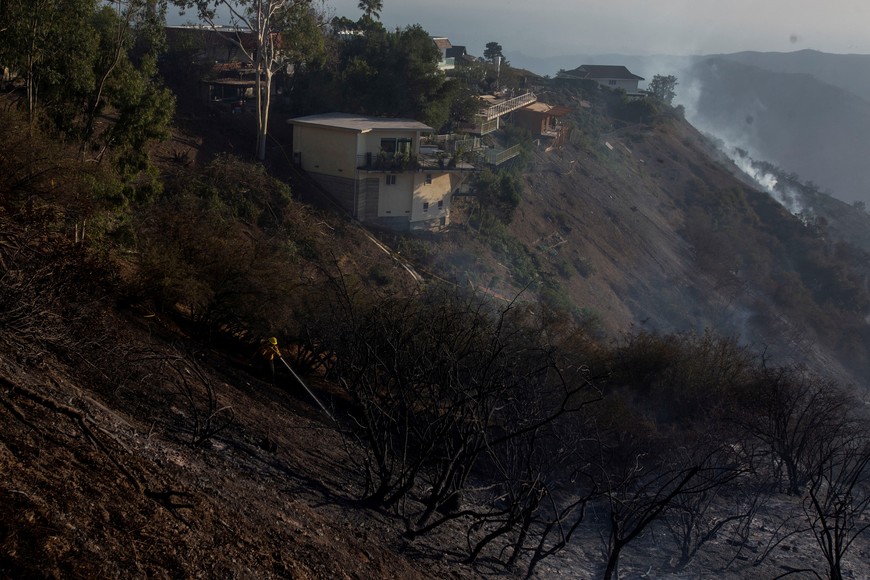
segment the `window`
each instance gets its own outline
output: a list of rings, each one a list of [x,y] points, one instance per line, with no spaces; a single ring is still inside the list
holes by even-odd
[[[386,181],[386,185],[395,185],[396,183],[396,175],[392,174],[389,174],[385,177]]]
[[[395,154],[396,150],[396,138],[386,138],[381,140],[380,145],[380,149],[389,155]]]
[[[382,138],[380,142],[380,149],[389,156],[392,156],[396,154],[403,154],[407,153],[410,154],[412,141],[411,139]]]
[[[608,82],[608,84],[612,86],[617,84],[617,80],[611,79]]]
[[[424,212],[428,212],[429,204],[429,202],[424,202],[423,205],[423,210]]]
[[[438,208],[439,210],[443,209],[444,205],[444,201],[443,200],[439,200],[438,203]]]
[[[432,182],[432,174],[426,174],[425,179],[425,183],[427,184],[431,184]]]

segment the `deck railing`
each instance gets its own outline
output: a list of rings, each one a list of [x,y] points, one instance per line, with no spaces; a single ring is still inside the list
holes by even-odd
[[[481,136],[491,133],[498,129],[499,125],[499,121],[498,117],[494,118],[490,120],[485,120],[482,115],[478,118],[478,122],[474,130],[474,132]]]
[[[377,153],[367,153],[363,155],[357,155],[357,167],[361,169],[389,171],[391,172],[414,171],[420,167],[417,155],[406,155],[401,153],[395,154],[388,154],[381,152]]]
[[[537,101],[535,93],[526,93],[489,107],[482,110],[480,115],[487,120],[492,120],[507,113]]]
[[[487,164],[492,165],[499,165],[519,155],[521,151],[521,145],[518,144],[503,150],[498,150],[492,149],[484,151],[484,159]]]

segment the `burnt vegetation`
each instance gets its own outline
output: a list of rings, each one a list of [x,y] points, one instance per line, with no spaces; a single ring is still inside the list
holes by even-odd
[[[289,188],[257,165],[223,155],[200,167],[151,169],[130,139],[116,152],[90,130],[90,113],[65,108],[68,122],[85,123],[84,151],[101,150],[113,163],[103,163],[53,138],[69,131],[4,103],[0,119],[7,132],[0,146],[0,415],[48,448],[69,436],[81,456],[82,439],[92,443],[102,459],[93,472],[122,482],[124,489],[192,530],[200,514],[195,503],[150,471],[127,466],[131,453],[120,440],[121,422],[101,424],[88,410],[114,406],[149,425],[148,434],[214,456],[245,444],[231,389],[248,381],[264,391],[292,390],[287,374],[276,389],[250,362],[263,337],[278,336],[288,362],[316,384],[336,419],[322,425],[341,442],[342,461],[333,466],[348,483],[324,499],[400,520],[402,542],[423,554],[447,551],[472,574],[483,571],[530,576],[574,547],[595,554],[602,578],[617,578],[620,566],[655,533],[672,557],[651,564],[662,569],[688,570],[716,543],[716,569],[761,567],[781,545],[799,537],[818,546],[816,574],[840,580],[870,525],[870,433],[860,400],[818,370],[771,360],[768,353],[712,331],[660,334],[636,329],[608,340],[563,296],[543,266],[505,228],[520,201],[520,170],[479,176],[483,207],[472,223],[503,256],[510,256],[526,289],[504,302],[439,277],[417,285],[382,252],[364,254],[365,238],[343,220],[294,200]],[[867,255],[844,242],[833,242],[819,220],[797,219],[757,192],[737,187],[721,190],[699,177],[685,184],[678,201],[689,217],[682,232],[699,266],[724,286],[772,297],[776,308],[763,311],[756,323],[774,332],[783,316],[806,321],[808,331],[834,341],[858,369],[867,369],[868,326],[861,322],[870,300],[854,266]],[[59,532],[26,493],[4,484],[0,492],[0,571],[10,576],[36,575],[35,557]],[[614,125],[680,123],[667,106],[585,88],[553,87],[558,98],[588,98],[609,115],[578,113],[573,121],[586,138]],[[365,55],[383,45],[397,53],[427,44],[429,37],[415,27],[394,35],[376,27]],[[447,107],[422,109],[431,91],[427,85],[414,103],[391,103],[398,113],[430,114],[445,124],[461,120]],[[5,434],[0,443],[24,467],[39,454]],[[76,433],[38,427],[37,417],[48,412],[70,421]],[[346,49],[351,81],[363,87],[370,71]],[[77,390],[42,361],[61,361],[82,387]],[[99,576],[97,567],[70,570],[58,559],[47,563],[62,573]],[[128,319],[148,318],[148,338],[124,329]],[[166,574],[195,573],[179,560],[161,563]],[[320,69],[298,82],[338,81]],[[51,386],[28,384],[26,374],[39,372]],[[378,94],[353,91],[364,109]],[[158,567],[159,554],[142,558]]]

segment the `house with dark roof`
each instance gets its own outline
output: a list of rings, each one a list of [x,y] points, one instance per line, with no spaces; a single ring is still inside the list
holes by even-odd
[[[569,71],[560,71],[555,78],[563,80],[582,80],[594,81],[600,86],[612,89],[621,89],[631,96],[642,96],[638,88],[638,82],[645,79],[630,72],[624,65],[584,65]]]

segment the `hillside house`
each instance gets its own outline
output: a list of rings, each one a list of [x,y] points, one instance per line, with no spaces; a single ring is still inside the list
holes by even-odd
[[[236,112],[244,109],[246,100],[253,98],[256,84],[256,73],[248,55],[256,53],[257,47],[256,35],[247,29],[225,26],[214,29],[208,26],[191,25],[187,26],[165,26],[169,56],[201,65],[191,70],[203,75],[199,80],[201,87],[201,94],[204,104],[212,108],[231,110]],[[272,85],[273,96],[281,84],[279,73]],[[280,35],[273,34],[274,39],[280,48]]]
[[[456,65],[468,65],[476,60],[467,53],[466,45],[452,45],[450,48],[446,49],[445,54],[446,58],[450,59],[453,58]]]
[[[572,109],[556,105],[551,105],[538,101],[517,110],[513,112],[513,124],[526,129],[536,138],[540,139],[544,142],[546,147],[558,147],[563,144],[567,136],[567,131],[562,122],[561,118],[570,113]]]
[[[643,96],[638,87],[638,82],[645,79],[630,72],[624,65],[583,65],[570,71],[560,71],[555,78],[563,80],[587,80],[596,82],[598,85],[612,89],[622,89],[630,96]]]
[[[454,163],[436,149],[420,148],[421,136],[433,133],[432,128],[415,120],[371,117],[342,113],[328,113],[295,118],[288,121],[293,127],[293,162],[315,180],[343,209],[362,222],[396,230],[437,230],[449,224],[451,195],[457,192],[474,167],[465,163]]]
[[[446,72],[455,68],[455,58],[448,54],[454,46],[452,44],[447,37],[432,37],[432,40],[440,54],[440,58],[438,65],[439,70]]]

